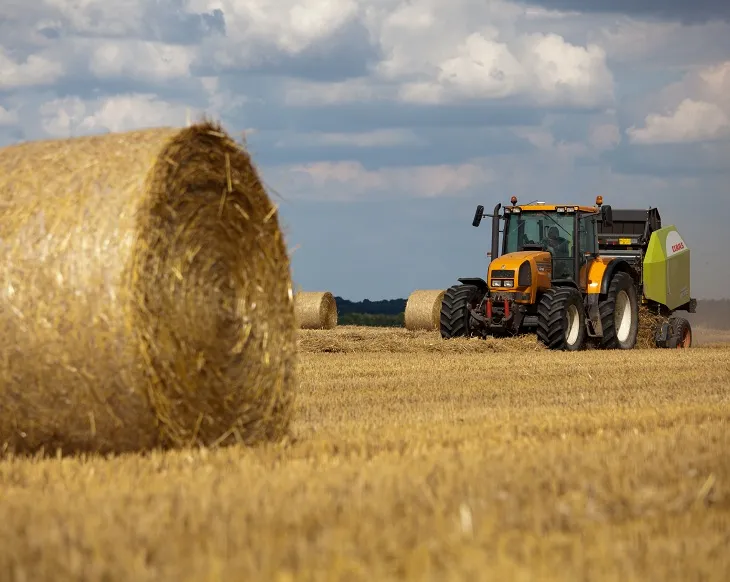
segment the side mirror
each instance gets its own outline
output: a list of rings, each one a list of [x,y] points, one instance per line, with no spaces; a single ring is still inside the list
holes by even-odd
[[[476,210],[472,224],[474,227],[478,227],[480,224],[484,214],[484,206],[482,205],[478,205],[476,209]]]
[[[612,209],[610,205],[606,205],[601,208],[601,220],[604,226],[609,228],[613,226]]]

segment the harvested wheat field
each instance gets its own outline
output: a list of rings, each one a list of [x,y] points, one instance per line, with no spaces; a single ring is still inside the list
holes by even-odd
[[[341,327],[334,330],[300,330],[299,387],[292,438],[285,443],[83,459],[6,458],[0,462],[0,574],[7,581],[124,580],[147,581],[298,580],[728,580],[730,570],[730,344],[699,344],[695,350],[557,353],[536,348],[534,340],[517,338],[501,344],[475,341],[439,342],[438,333]]]

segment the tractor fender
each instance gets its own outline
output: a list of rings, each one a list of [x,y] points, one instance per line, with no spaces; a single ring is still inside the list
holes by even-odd
[[[483,278],[476,277],[474,278],[459,278],[458,281],[465,285],[474,285],[478,289],[480,293],[486,293],[488,290],[488,286],[486,282]]]
[[[633,269],[627,261],[623,259],[615,259],[609,263],[603,275],[600,292],[601,296],[607,294],[612,279],[615,274],[619,272],[625,272],[631,276],[633,273]]]

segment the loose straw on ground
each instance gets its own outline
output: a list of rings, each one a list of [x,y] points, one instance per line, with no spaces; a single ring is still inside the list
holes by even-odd
[[[300,329],[332,329],[337,326],[338,320],[337,308],[335,299],[331,292],[298,292],[295,296],[295,308],[296,320]]]
[[[348,325],[327,331],[301,330],[298,335],[298,340],[300,353],[429,353],[477,354],[496,352],[511,352],[542,351],[547,349],[536,338],[534,334],[502,338],[455,338],[448,341],[442,340],[439,332],[434,330],[423,330],[411,331],[403,328],[383,327],[353,326]]]
[[[656,333],[660,330],[662,325],[668,318],[653,312],[644,305],[640,305],[639,310],[639,316],[636,348],[641,349],[656,349]]]
[[[405,310],[405,327],[409,330],[434,330],[439,329],[440,313],[445,290],[415,290],[408,298]]]
[[[3,341],[0,364],[0,450],[22,452],[122,452],[196,444],[209,446],[277,439],[288,433],[295,379],[296,341],[289,260],[275,210],[249,157],[218,125],[207,121],[182,129],[155,129],[66,140],[27,143],[0,149],[0,331]]]

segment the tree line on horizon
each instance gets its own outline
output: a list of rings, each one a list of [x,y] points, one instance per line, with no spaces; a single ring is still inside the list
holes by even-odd
[[[351,301],[335,295],[338,314],[338,325],[349,325],[387,327],[404,327],[404,315],[407,299],[403,298],[380,300],[373,300]],[[724,330],[730,328],[730,298],[720,300],[698,300],[697,313],[686,316],[693,326]]]

